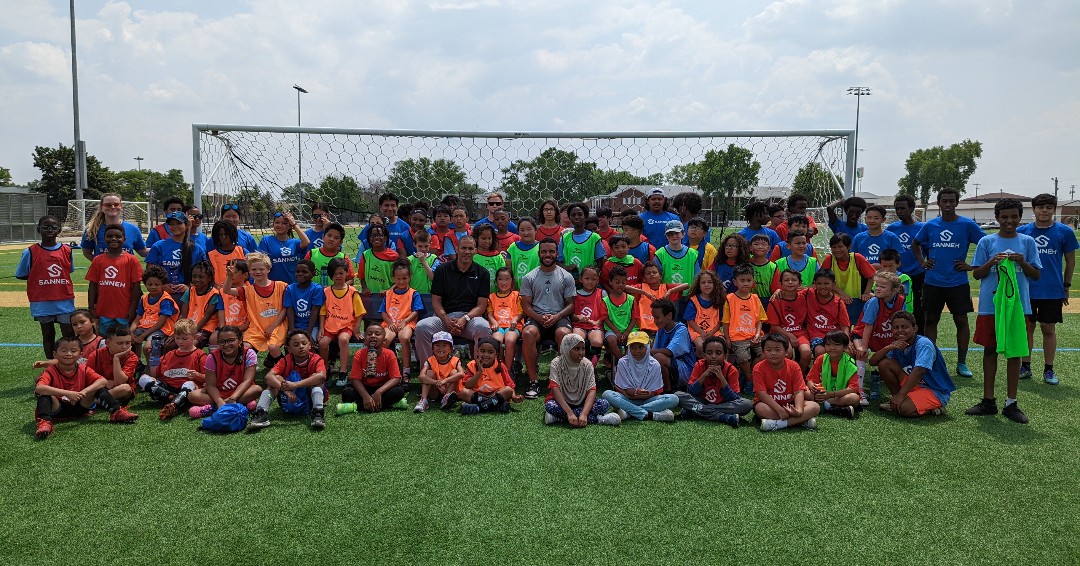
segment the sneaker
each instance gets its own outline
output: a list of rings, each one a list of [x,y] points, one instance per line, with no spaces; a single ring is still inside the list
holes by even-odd
[[[741,424],[741,420],[737,414],[723,414],[720,420],[721,423],[726,424],[732,427],[737,429]]]
[[[463,403],[459,409],[459,413],[463,415],[472,415],[480,413],[480,406],[474,403]]]
[[[137,420],[139,415],[131,412],[125,407],[121,407],[111,414],[108,420],[113,423],[131,423]]]
[[[340,389],[343,389],[349,385],[349,379],[344,372],[339,372],[337,379],[334,379],[333,386]]]
[[[1012,404],[1005,406],[1002,411],[1002,415],[1014,422],[1021,424],[1027,424],[1029,420],[1019,407],[1017,402],[1012,403]]]
[[[259,409],[254,412],[247,426],[247,430],[259,430],[267,427],[271,425],[268,415],[268,411]]]
[[[1030,365],[1022,364],[1020,370],[1019,375],[1019,379],[1028,379],[1032,378],[1032,371]]]
[[[811,430],[816,430],[816,418],[813,417],[808,420],[800,424],[802,427]]]
[[[614,413],[607,413],[598,417],[598,424],[612,426],[619,426],[622,421],[618,414]]]
[[[410,384],[411,375],[407,372],[402,374],[399,385],[404,389],[408,391]]]
[[[538,381],[530,381],[527,390],[523,396],[527,399],[534,399],[538,398],[539,394],[539,385]]]
[[[188,411],[189,415],[192,419],[196,419],[208,417],[214,412],[214,406],[209,404],[207,405],[198,405],[190,407]]]
[[[312,410],[310,421],[310,427],[315,430],[321,430],[325,428],[324,411],[323,409],[318,409],[316,410]]]
[[[861,393],[860,391],[860,406],[864,407],[869,406],[869,400],[866,392],[862,391]]]
[[[761,421],[760,430],[763,432],[775,431],[780,429],[780,421],[773,419],[762,419]]]
[[[674,414],[672,410],[668,409],[662,411],[653,413],[653,420],[661,422],[674,422]]]
[[[983,399],[977,404],[965,411],[965,414],[973,416],[985,416],[996,415],[998,411],[995,399]]]
[[[969,378],[973,377],[973,374],[969,367],[964,363],[958,363],[956,367],[956,372],[958,376],[962,377]]]
[[[620,418],[620,420],[625,421],[629,419],[629,417],[628,413],[624,410],[620,408],[615,411],[615,412]]]
[[[1044,380],[1045,384],[1056,385],[1060,383],[1053,370],[1049,370],[1044,372]]]
[[[856,419],[856,412],[853,406],[839,406],[841,407],[834,406],[833,409],[834,414],[852,420]]]
[[[43,440],[49,437],[53,431],[53,423],[47,420],[38,418],[36,420],[37,428],[36,426],[35,438],[38,440]]]
[[[545,411],[544,413],[543,422],[546,425],[551,425],[557,423],[559,419],[549,412]]]
[[[406,398],[402,398],[392,406],[392,408],[404,410],[408,410],[408,402]]]
[[[159,415],[159,420],[166,421],[174,417],[177,411],[176,405],[170,402],[164,405],[164,407],[160,410]]]
[[[257,401],[255,400],[251,400],[253,401],[250,401],[245,405],[249,413],[252,413],[256,412],[257,408]]]
[[[412,410],[416,413],[422,413],[426,412],[429,406],[429,401],[425,398],[421,398],[416,404]]]
[[[443,410],[448,410],[452,408],[454,404],[458,401],[458,397],[455,391],[451,391],[443,396],[440,402],[440,408]]]

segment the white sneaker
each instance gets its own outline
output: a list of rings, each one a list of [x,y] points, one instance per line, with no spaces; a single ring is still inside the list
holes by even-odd
[[[617,413],[608,413],[598,417],[598,423],[602,425],[618,426],[621,424],[622,420]]]
[[[429,402],[427,398],[421,398],[414,407],[413,409],[415,413],[421,413],[426,412],[429,406]]]
[[[553,415],[549,412],[545,411],[544,414],[544,419],[543,421],[545,425],[549,425],[557,423],[558,419]]]
[[[653,413],[653,420],[661,422],[674,422],[674,414],[672,410],[668,409],[663,411]]]
[[[624,410],[620,408],[615,411],[615,412],[619,417],[621,421],[626,421],[629,417],[628,413]]]
[[[764,432],[779,430],[780,428],[780,421],[775,419],[762,419],[761,421],[760,430]]]
[[[800,424],[802,427],[811,430],[816,430],[816,418],[812,418]]]

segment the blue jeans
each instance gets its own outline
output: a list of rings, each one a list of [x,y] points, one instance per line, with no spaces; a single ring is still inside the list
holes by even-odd
[[[610,403],[614,408],[623,410],[630,416],[639,420],[644,420],[648,414],[676,408],[679,403],[679,398],[673,394],[665,394],[657,395],[645,400],[632,400],[614,390],[608,390],[603,393],[602,398]]]

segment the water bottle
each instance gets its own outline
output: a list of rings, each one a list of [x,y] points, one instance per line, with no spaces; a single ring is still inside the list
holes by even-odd
[[[357,403],[338,403],[336,406],[336,413],[340,415],[357,412],[358,408]]]
[[[149,367],[156,368],[160,366],[161,352],[164,338],[161,334],[156,334],[151,337],[151,346],[149,362]]]

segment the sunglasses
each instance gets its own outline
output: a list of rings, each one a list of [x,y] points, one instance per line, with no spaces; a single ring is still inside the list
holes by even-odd
[[[488,204],[490,206],[502,206],[504,203],[500,201],[489,201]]]
[[[190,215],[190,218],[196,220],[201,220],[203,219],[203,215],[201,214],[193,214],[195,215]]]
[[[221,209],[223,213],[227,211],[231,210],[239,212],[239,206],[236,204],[224,204]]]
[[[322,214],[315,213],[317,214],[311,214],[311,218],[314,220],[318,220],[323,218],[325,216]]]

